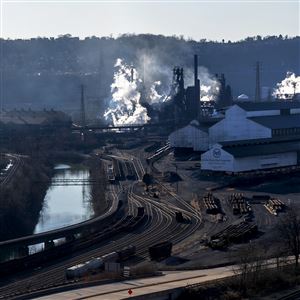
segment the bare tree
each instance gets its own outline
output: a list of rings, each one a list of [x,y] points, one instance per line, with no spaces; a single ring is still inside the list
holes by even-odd
[[[280,220],[278,225],[278,229],[281,240],[287,247],[287,249],[295,258],[295,265],[297,268],[299,264],[300,242],[300,220],[299,211],[298,209],[294,207],[290,207],[287,212]]]
[[[265,250],[253,244],[249,242],[249,244],[239,250],[235,255],[235,259],[236,263],[233,268],[234,274],[238,275],[239,281],[239,288],[242,293],[245,294],[247,289],[248,288],[256,285],[265,269],[265,265],[266,255]]]

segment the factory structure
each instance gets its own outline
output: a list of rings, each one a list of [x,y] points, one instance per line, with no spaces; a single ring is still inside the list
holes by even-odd
[[[232,97],[230,85],[226,84],[226,79],[224,74],[215,74],[215,78],[219,84],[219,93],[215,98],[208,101],[201,101],[200,92],[200,81],[198,75],[198,56],[194,54],[194,61],[193,65],[194,69],[194,85],[185,87],[184,76],[184,69],[180,67],[173,67],[173,77],[170,95],[171,100],[164,103],[160,109],[158,118],[152,115],[151,108],[147,107],[150,116],[153,120],[157,119],[164,122],[168,120],[174,123],[175,127],[188,124],[192,120],[202,118],[211,115],[215,108],[222,109],[231,105],[232,105]]]
[[[37,137],[42,135],[49,137],[58,133],[60,133],[66,130],[69,131],[72,125],[72,121],[70,117],[63,112],[54,110],[47,110],[35,111],[30,109],[26,110],[23,109],[19,110],[13,109],[15,110],[6,111],[4,110],[0,111],[0,143],[6,144],[10,141],[14,141],[22,139],[25,140],[25,138],[34,136]]]
[[[223,114],[211,118],[211,123],[203,123],[201,121],[193,121],[188,125],[175,131],[170,134],[169,139],[170,145],[177,151],[182,150],[201,151],[201,169],[204,170],[238,173],[251,171],[294,166],[300,165],[300,102],[294,101],[274,101],[272,102],[238,102],[226,109]]]

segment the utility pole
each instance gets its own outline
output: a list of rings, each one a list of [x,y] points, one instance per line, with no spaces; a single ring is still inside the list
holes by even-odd
[[[257,60],[256,65],[256,80],[255,97],[255,102],[257,102],[261,101],[261,95],[260,78],[260,64]]]
[[[85,105],[84,90],[84,85],[81,85],[81,126],[84,127],[86,126],[85,111]]]
[[[81,128],[82,126],[81,135],[81,139],[83,143],[85,139],[85,129],[86,125],[85,112],[85,106],[84,89],[84,85],[81,85]]]

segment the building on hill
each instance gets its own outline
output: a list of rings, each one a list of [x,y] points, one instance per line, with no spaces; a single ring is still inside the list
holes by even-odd
[[[50,110],[34,111],[30,109],[28,110],[20,110],[2,111],[0,115],[0,126],[5,127],[15,127],[13,128],[22,127],[29,127],[33,128],[37,127],[42,128],[51,127],[55,128],[62,127],[71,127],[72,121],[70,117],[64,113],[60,111]]]

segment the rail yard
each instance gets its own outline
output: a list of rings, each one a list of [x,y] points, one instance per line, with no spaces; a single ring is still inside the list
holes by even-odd
[[[112,275],[104,269],[104,264],[113,262],[125,266],[135,267],[153,263],[150,259],[159,259],[155,264],[159,269],[176,270],[194,269],[231,263],[235,252],[249,241],[268,244],[278,217],[293,200],[290,195],[281,196],[269,193],[259,193],[227,185],[222,182],[218,185],[215,180],[211,181],[209,177],[200,179],[195,177],[200,168],[194,160],[178,159],[174,156],[169,144],[143,143],[142,145],[126,150],[112,148],[108,151],[97,150],[96,154],[105,164],[106,176],[105,180],[109,183],[107,193],[112,200],[111,205],[115,207],[105,212],[100,223],[95,222],[95,225],[87,226],[94,219],[75,226],[84,229],[65,233],[66,239],[65,243],[46,249],[42,252],[18,259],[2,263],[0,293],[3,298],[16,299],[20,296],[30,297],[41,292],[64,286],[73,286],[84,281],[90,281]],[[177,175],[181,180],[170,181],[165,173],[174,171],[175,165]],[[147,189],[143,180],[146,173],[152,174],[152,180]],[[133,250],[121,259],[118,258],[128,247]],[[272,248],[268,256],[272,257]]]
[[[214,52],[214,41],[174,39],[181,43],[179,53],[174,46],[159,48],[164,38],[146,35],[117,37],[122,40],[117,52],[110,47],[114,37],[80,39],[68,34],[48,39],[49,59],[40,55],[35,63],[22,61],[26,56],[22,51],[23,40],[18,38],[19,50],[8,59],[20,62],[20,67],[8,73],[10,77],[25,75],[42,85],[32,94],[36,100],[25,103],[26,93],[34,86],[32,81],[26,88],[19,84],[15,91],[21,94],[9,104],[2,100],[12,96],[0,85],[0,299],[69,299],[127,299],[142,299],[147,294],[154,299],[223,299],[232,300],[257,298],[271,292],[275,285],[288,288],[300,283],[300,80],[292,69],[294,57],[278,55],[279,65],[265,61],[266,67],[262,70],[260,61],[252,61],[251,51],[269,42],[275,50],[277,42],[288,43],[290,36],[247,38],[247,47],[239,48],[239,42],[223,40]],[[241,86],[250,78],[256,93],[252,94],[248,88],[242,93]],[[228,68],[222,63],[234,57],[243,67],[243,73],[232,60]],[[10,41],[1,38],[1,49],[10,52]],[[205,51],[222,53],[207,61]],[[73,57],[72,52],[78,41],[81,45],[78,55]],[[37,42],[32,38],[27,44],[43,45],[47,38]],[[6,61],[0,72],[6,75],[10,65]],[[72,39],[72,44],[60,51],[56,49],[61,43],[67,45]],[[232,46],[239,50],[243,57],[230,53]],[[129,37],[136,48],[127,52]],[[56,79],[57,92],[50,84],[53,75]],[[47,90],[46,103],[39,99],[44,94],[39,90]],[[286,299],[292,299],[300,294],[294,291]],[[300,41],[291,37],[292,48]],[[266,71],[270,80],[262,80]],[[62,90],[68,94],[63,102]],[[22,101],[13,109],[14,101]],[[251,61],[242,61],[249,54]],[[286,78],[281,77],[287,67]],[[233,82],[239,83],[232,90]],[[208,70],[214,66],[213,73]]]

